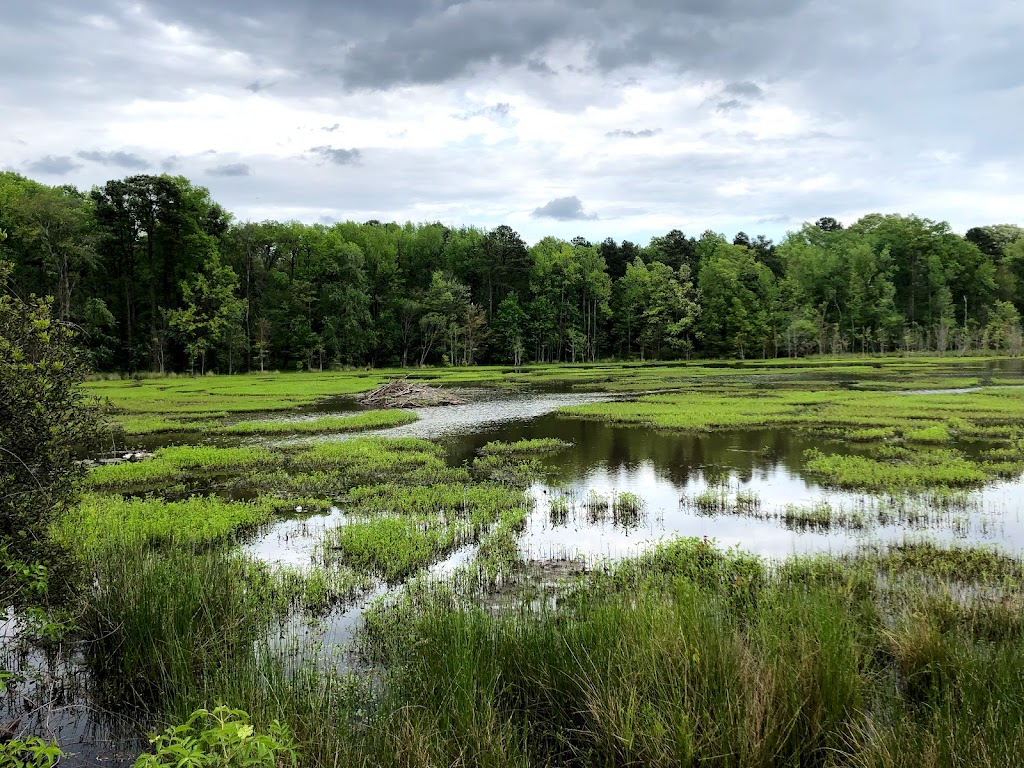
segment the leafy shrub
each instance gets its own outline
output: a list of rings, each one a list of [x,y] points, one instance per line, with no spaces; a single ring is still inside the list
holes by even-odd
[[[276,720],[271,723],[268,734],[258,734],[244,711],[218,706],[212,711],[201,709],[194,712],[184,724],[172,727],[151,740],[155,752],[142,754],[134,764],[134,768],[155,768],[159,766],[175,766],[180,768],[281,768],[298,766],[298,751],[290,731]]]

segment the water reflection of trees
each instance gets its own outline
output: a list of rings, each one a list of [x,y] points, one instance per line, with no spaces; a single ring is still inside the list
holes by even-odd
[[[792,430],[774,429],[732,430],[712,433],[688,434],[660,431],[643,427],[627,427],[561,418],[549,414],[527,423],[507,425],[461,439],[453,449],[453,460],[469,460],[482,445],[491,440],[514,441],[542,437],[553,437],[573,444],[573,448],[548,457],[545,462],[557,482],[571,482],[596,469],[610,472],[634,472],[645,466],[653,466],[658,475],[678,486],[684,486],[701,476],[709,482],[723,482],[732,476],[748,481],[783,468],[797,475],[802,474],[804,452],[811,447],[824,447],[824,441]],[[828,449],[837,450],[834,443]]]

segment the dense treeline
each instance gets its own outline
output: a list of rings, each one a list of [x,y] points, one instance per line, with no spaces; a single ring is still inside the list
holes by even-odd
[[[0,175],[0,258],[14,264],[5,290],[54,296],[54,314],[82,327],[97,369],[134,371],[299,369],[351,365],[556,361],[704,356],[762,357],[842,352],[1022,350],[1020,312],[1024,310],[1024,229],[1010,225],[975,227],[962,238],[943,223],[911,216],[871,214],[845,229],[831,217],[807,225],[778,244],[740,232],[731,241],[709,230],[695,239],[675,230],[643,244],[545,238],[530,248],[511,227],[452,229],[440,224],[237,222],[201,188],[178,176],[134,176],[83,192],[69,186],[49,187],[9,172]]]

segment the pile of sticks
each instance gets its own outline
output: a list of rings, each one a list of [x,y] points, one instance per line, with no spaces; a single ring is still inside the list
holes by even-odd
[[[442,389],[411,382],[405,379],[399,379],[382,384],[358,398],[359,404],[377,407],[396,408],[406,408],[443,405],[456,405],[467,404],[467,400],[455,394]]]

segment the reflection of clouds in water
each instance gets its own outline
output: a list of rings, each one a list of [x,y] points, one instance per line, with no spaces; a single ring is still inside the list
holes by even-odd
[[[376,437],[395,438],[410,437],[426,439],[468,437],[488,429],[525,422],[549,414],[564,406],[580,405],[614,399],[614,395],[603,393],[555,393],[549,394],[496,392],[492,390],[454,390],[472,399],[465,405],[439,406],[409,409],[419,418],[416,422],[387,429],[296,438],[278,441],[279,445],[287,444],[347,440],[363,437]]]
[[[721,547],[737,546],[746,551],[767,557],[783,557],[797,553],[848,551],[863,543],[898,540],[921,535],[940,541],[966,540],[973,543],[994,544],[1013,552],[1024,549],[1024,525],[1020,483],[1001,483],[971,494],[968,510],[945,515],[935,512],[938,522],[909,525],[871,523],[865,530],[853,531],[837,526],[824,530],[796,531],[786,527],[779,516],[787,505],[811,506],[825,501],[836,511],[864,509],[869,518],[879,500],[861,494],[827,490],[782,467],[756,470],[741,482],[734,472],[728,482],[730,492],[753,491],[760,499],[760,517],[732,514],[700,515],[681,500],[718,486],[717,477],[711,484],[698,472],[683,483],[673,482],[650,461],[635,467],[596,465],[572,480],[563,478],[557,488],[537,485],[531,490],[537,502],[519,546],[524,555],[538,559],[550,557],[622,558],[637,554],[667,537],[685,536],[714,538]],[[624,529],[609,518],[593,522],[582,507],[590,490],[608,497],[625,492],[634,493],[645,501],[645,508],[636,527]],[[549,508],[550,499],[563,494],[576,507],[564,525],[552,525]]]
[[[307,517],[278,521],[258,534],[255,538],[242,547],[243,552],[257,560],[271,564],[298,567],[309,567],[315,564],[315,558],[318,547],[322,544],[326,531],[344,524],[345,514],[339,509],[333,506],[327,514],[318,514]]]

